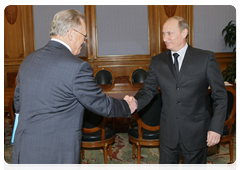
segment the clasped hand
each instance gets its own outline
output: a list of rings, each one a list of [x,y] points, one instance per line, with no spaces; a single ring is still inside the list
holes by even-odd
[[[131,111],[131,114],[134,113],[137,108],[137,104],[135,99],[132,95],[131,97],[127,95],[124,97],[125,102],[126,100],[128,104]]]

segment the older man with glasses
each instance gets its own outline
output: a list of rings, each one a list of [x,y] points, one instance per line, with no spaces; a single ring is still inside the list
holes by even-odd
[[[136,104],[128,105],[128,101],[114,99],[105,95],[94,79],[92,70],[89,64],[75,56],[81,52],[82,45],[87,41],[86,31],[85,16],[79,12],[74,10],[65,10],[57,13],[53,19],[50,32],[51,40],[46,46],[30,54],[22,63],[19,69],[17,79],[17,85],[14,96],[14,104],[16,112],[19,113],[19,121],[15,136],[13,148],[12,163],[16,163],[27,164],[31,163],[36,164],[44,164],[65,163],[70,164],[75,163],[79,163],[82,133],[82,127],[84,112],[85,108],[94,113],[107,117],[130,117],[136,108]],[[127,99],[131,102],[131,98]]]

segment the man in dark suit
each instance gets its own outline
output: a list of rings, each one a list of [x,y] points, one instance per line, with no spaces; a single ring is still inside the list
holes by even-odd
[[[162,105],[160,125],[160,163],[170,164],[179,163],[179,158],[182,153],[183,159],[183,163],[190,164],[195,164],[206,163],[207,153],[207,146],[211,147],[219,142],[223,131],[227,107],[227,94],[220,68],[213,52],[201,50],[193,47],[187,44],[188,28],[187,22],[182,17],[174,17],[169,19],[164,23],[162,31],[163,35],[163,40],[169,50],[153,57],[149,69],[148,75],[143,86],[135,96],[138,106],[137,112],[145,107],[158,92],[158,86],[160,86],[162,98]],[[211,119],[206,107],[206,96],[209,85],[212,91],[213,107],[213,116]]]
[[[19,113],[19,123],[16,131],[13,148],[12,162],[26,164],[30,163],[39,164],[68,163],[66,164],[79,163],[81,143],[83,118],[85,108],[97,114],[107,117],[130,117],[132,112],[135,110],[136,104],[128,105],[127,101],[114,99],[105,95],[94,79],[92,70],[89,64],[75,56],[80,53],[83,44],[87,38],[86,33],[85,16],[79,12],[74,10],[66,10],[58,12],[54,17],[51,26],[50,36],[52,38],[46,46],[30,54],[22,63],[19,69],[17,79],[17,85],[14,96],[14,105],[17,113]],[[127,100],[131,101],[131,98]]]

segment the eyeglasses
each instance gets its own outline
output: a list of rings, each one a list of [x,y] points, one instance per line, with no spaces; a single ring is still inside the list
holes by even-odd
[[[85,36],[84,34],[80,32],[75,29],[73,30],[84,36],[84,37],[85,42],[88,38],[86,34]]]

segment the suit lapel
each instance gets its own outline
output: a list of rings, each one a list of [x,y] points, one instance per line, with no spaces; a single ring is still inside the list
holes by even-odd
[[[177,78],[176,74],[174,70],[173,63],[172,59],[171,52],[169,49],[166,53],[165,60],[171,72],[176,80],[177,80]]]
[[[187,68],[191,63],[191,61],[193,57],[191,56],[193,56],[192,53],[193,48],[189,45],[188,44],[188,49],[187,50],[182,64],[178,78],[178,80],[179,80],[186,70]]]

